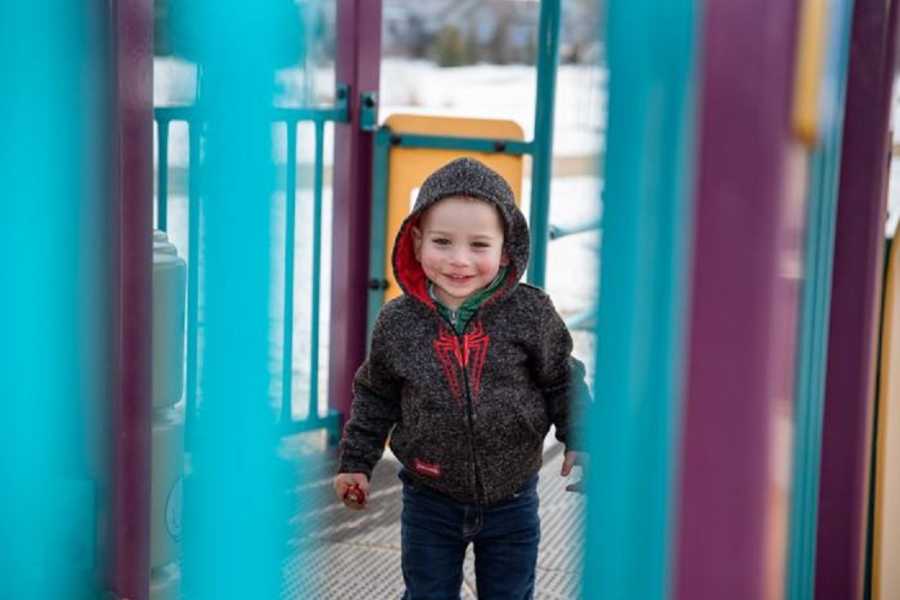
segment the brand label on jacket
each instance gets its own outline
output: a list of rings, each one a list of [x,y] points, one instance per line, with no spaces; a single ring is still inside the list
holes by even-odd
[[[416,458],[414,461],[414,467],[415,471],[423,475],[433,478],[439,478],[441,475],[441,469],[440,465],[428,463]]]

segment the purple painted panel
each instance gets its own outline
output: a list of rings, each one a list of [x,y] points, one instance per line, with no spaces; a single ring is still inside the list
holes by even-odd
[[[793,0],[709,0],[704,13],[698,185],[695,220],[694,257],[682,451],[675,589],[680,600],[758,600],[780,592],[783,576],[787,510],[787,475],[775,467],[788,462],[790,410],[796,321],[799,302],[798,268],[801,263],[805,163],[802,149],[791,143],[789,128],[797,2]]]
[[[111,60],[112,92],[111,96],[112,172],[112,229],[118,254],[113,260],[112,287],[115,298],[111,330],[114,336],[112,349],[116,355],[117,367],[111,376],[112,412],[110,528],[108,588],[121,597],[136,600],[147,600],[149,592],[149,558],[151,406],[151,303],[152,287],[153,113],[153,0],[123,0],[109,4],[113,43]]]
[[[350,85],[349,106],[351,122],[335,125],[334,183],[329,378],[329,403],[347,418],[352,398],[351,387],[353,375],[365,358],[367,295],[369,260],[373,133],[361,131],[359,124],[359,93],[370,91],[378,92],[381,54],[381,0],[338,0],[338,18],[336,81]]]
[[[854,9],[835,246],[819,498],[815,597],[822,599],[850,599],[862,597],[872,419],[874,402],[875,354],[882,272],[889,115],[897,26],[897,2],[888,3],[883,0],[856,0]]]

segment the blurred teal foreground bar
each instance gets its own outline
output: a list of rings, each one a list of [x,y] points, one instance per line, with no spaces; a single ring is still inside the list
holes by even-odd
[[[607,6],[609,78],[608,142],[604,170],[600,296],[597,324],[596,398],[588,422],[591,460],[582,598],[658,600],[669,597],[672,518],[676,492],[674,488],[681,400],[683,336],[692,209],[696,31],[698,11],[693,0],[611,0]]]
[[[294,30],[284,18],[299,19],[295,3],[284,0],[253,2],[206,0],[185,4],[185,31],[195,32],[190,51],[197,57],[200,81],[197,103],[204,136],[199,170],[201,285],[204,311],[204,344],[199,358],[201,367],[197,425],[191,433],[192,472],[185,490],[185,588],[193,600],[224,600],[269,599],[278,597],[287,521],[284,500],[287,482],[279,476],[275,414],[270,401],[270,376],[268,371],[272,209],[274,182],[271,127],[275,68],[279,63],[300,57],[287,55],[300,44],[286,32]]]
[[[98,74],[87,61],[87,18],[80,2],[4,2],[0,22],[0,129],[0,179],[3,189],[0,212],[0,386],[3,426],[0,460],[0,598],[43,599],[82,598],[89,583],[94,560],[92,488],[86,478],[87,447],[84,430],[84,407],[87,394],[97,383],[92,361],[103,330],[82,331],[89,319],[87,307],[98,272],[85,251],[82,225],[95,223],[98,197],[90,193],[85,171],[88,160],[87,136],[90,96],[83,87]]]

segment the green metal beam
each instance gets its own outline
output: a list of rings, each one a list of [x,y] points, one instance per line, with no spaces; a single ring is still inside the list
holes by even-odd
[[[534,148],[532,143],[519,140],[488,138],[465,137],[403,133],[392,133],[388,127],[382,127],[381,130],[387,131],[389,144],[397,147],[439,149],[517,155],[531,154]]]
[[[273,107],[270,111],[272,121],[282,121],[287,123],[304,121],[321,122],[349,122],[347,91],[346,85],[339,85],[336,90],[334,107]],[[154,117],[161,124],[174,121],[184,121],[189,122],[197,118],[199,109],[195,104],[185,106],[163,106],[154,108]]]

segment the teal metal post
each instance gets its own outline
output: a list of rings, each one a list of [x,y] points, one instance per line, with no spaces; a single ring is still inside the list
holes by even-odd
[[[192,431],[192,471],[185,489],[185,596],[198,600],[238,600],[279,597],[287,521],[286,504],[278,500],[288,486],[276,455],[278,432],[270,397],[269,349],[272,204],[276,171],[272,159],[271,125],[275,70],[295,43],[283,21],[285,3],[226,3],[204,0],[185,7],[198,43],[198,62],[204,71],[204,93],[198,104],[198,121],[204,124],[199,196],[203,219],[202,272],[203,337],[201,375],[202,403]]]
[[[315,139],[313,213],[312,268],[311,313],[312,317],[310,341],[310,368],[309,401],[308,419],[312,422],[319,422],[319,411],[318,407],[319,393],[318,373],[319,367],[320,300],[321,292],[322,198],[324,162],[324,124],[318,120],[314,123]],[[339,435],[338,426],[329,429],[329,434],[333,439]]]
[[[88,418],[105,403],[108,339],[107,289],[109,260],[107,181],[109,131],[103,124],[110,118],[106,68],[109,13],[97,3],[52,3],[5,3],[0,21],[0,129],[0,177],[4,192],[0,232],[0,251],[6,259],[0,267],[0,384],[5,427],[0,455],[0,540],[0,598],[51,600],[59,598],[88,599],[89,585],[103,568],[95,563],[94,482],[88,479],[87,464],[94,462],[94,443],[106,450],[109,437],[89,438],[95,423]]]
[[[367,348],[370,342],[371,333],[383,302],[386,281],[384,277],[387,260],[385,253],[386,241],[389,164],[391,130],[386,126],[378,129],[375,135],[373,154],[373,170],[370,249],[369,258],[369,277],[367,311]]]
[[[282,427],[289,425],[292,419],[293,377],[293,338],[294,316],[295,212],[296,212],[297,132],[298,123],[289,118],[286,122],[286,137],[287,151],[286,155],[285,234],[284,303],[282,374],[282,398],[280,419]]]
[[[188,122],[189,146],[188,206],[188,224],[187,299],[186,388],[185,393],[186,411],[186,443],[189,447],[193,440],[192,430],[196,419],[198,386],[198,351],[199,297],[200,217],[200,139],[201,123],[195,118]]]
[[[528,281],[540,287],[544,286],[546,278],[547,246],[549,239],[549,216],[550,186],[552,170],[554,110],[561,8],[559,0],[542,0],[541,7],[538,40],[537,73],[537,84],[532,163],[532,185],[529,224],[531,235],[531,255],[528,270]]]
[[[589,410],[588,429],[592,467],[588,481],[588,505],[582,598],[662,600],[670,597],[670,560],[673,523],[679,423],[688,271],[692,228],[695,121],[694,115],[698,8],[693,0],[614,0],[608,4],[609,120],[605,176],[599,310],[597,323],[596,390],[603,390]]]
[[[158,154],[159,158],[157,166],[157,229],[167,232],[168,226],[168,150],[169,128],[170,122],[166,119],[160,119],[158,122]]]
[[[829,4],[830,17],[829,48],[823,99],[833,106],[832,112],[823,116],[821,145],[813,154],[808,182],[805,260],[806,264],[798,338],[793,465],[786,593],[787,600],[811,600],[814,596],[817,515],[828,339],[834,242],[846,91],[850,28],[853,0],[832,0]]]

